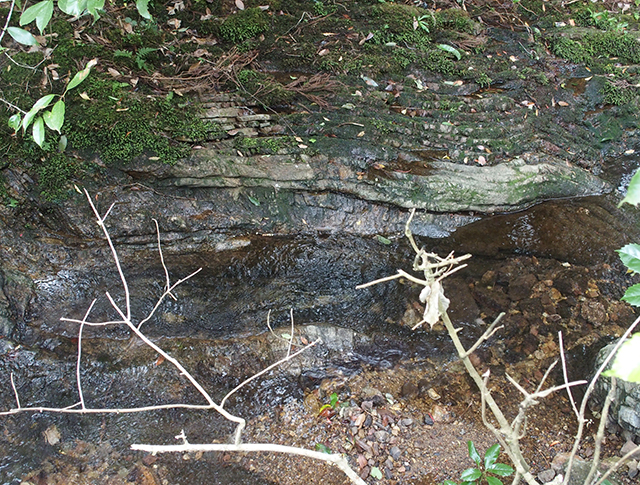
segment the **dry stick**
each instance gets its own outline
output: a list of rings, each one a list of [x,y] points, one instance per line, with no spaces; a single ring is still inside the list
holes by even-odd
[[[587,389],[581,403],[578,420],[578,430],[577,430],[573,447],[571,451],[566,470],[565,483],[569,483],[569,479],[571,475],[572,468],[578,448],[582,439],[582,435],[584,430],[584,426],[586,422],[585,415],[587,403],[589,398],[595,387],[596,382],[622,344],[640,322],[640,317],[638,317],[625,332],[601,365],[596,372]]]
[[[486,340],[492,337],[496,332],[505,327],[502,325],[496,328],[496,326],[501,320],[504,316],[506,314],[502,311],[494,321],[487,329],[479,339],[466,351],[465,356],[466,358],[470,355]]]
[[[9,25],[10,20],[12,16],[13,11],[15,4],[15,0],[12,0],[11,3],[4,27],[2,29],[0,32],[0,42],[1,42],[6,32]]]
[[[152,318],[156,311],[164,300],[166,296],[171,296],[175,299],[174,295],[172,294],[172,290],[173,290],[184,282],[190,279],[201,271],[203,270],[200,268],[187,276],[179,280],[164,291],[147,317],[146,317],[138,324],[137,328],[139,329],[145,323]]]
[[[517,435],[512,428],[498,405],[493,398],[480,375],[466,354],[466,350],[462,344],[452,323],[447,313],[445,311],[442,315],[442,320],[467,371],[476,384],[494,416],[498,422],[500,428],[499,430],[494,427],[490,428],[498,440],[506,445],[505,450],[514,464],[517,471],[529,484],[533,485],[538,483],[529,471],[529,467],[521,452]]]
[[[81,374],[80,370],[81,366],[82,344],[82,334],[86,320],[96,302],[95,298],[91,303],[80,325],[78,336],[78,351],[76,367],[76,377],[79,396],[81,408],[85,410],[85,405],[81,382]]]
[[[562,331],[559,331],[558,334],[560,351],[560,355],[562,364],[563,376],[565,382],[568,382],[568,373],[566,363],[566,357],[565,359],[563,340]],[[572,408],[577,419],[579,420],[579,412],[578,410],[570,388],[567,386],[567,392]]]
[[[589,473],[584,483],[587,485],[590,484],[593,477],[597,471],[600,457],[601,446],[604,435],[606,423],[610,406],[615,396],[616,384],[616,378],[611,376],[611,386],[605,400],[603,407],[598,429],[595,440],[593,460]]]
[[[613,473],[623,464],[633,457],[637,453],[640,451],[640,445],[630,451],[621,458],[603,474],[603,476],[593,485],[600,485]]]
[[[84,189],[85,194],[111,249],[113,259],[118,270],[125,293],[125,307],[126,315],[115,302],[108,291],[106,295],[113,307],[120,315],[125,323],[142,341],[161,355],[166,360],[172,363],[189,381],[207,401],[209,405],[228,420],[237,423],[234,441],[237,445],[240,441],[242,432],[247,422],[242,418],[233,415],[215,403],[209,394],[195,378],[183,367],[181,363],[155,344],[134,325],[131,320],[130,297],[127,281],[122,270],[117,252],[106,227],[103,222],[115,204],[112,204],[104,217],[100,217],[100,215],[92,201],[88,191]],[[170,287],[165,293],[170,292]],[[153,310],[154,312],[158,305]]]
[[[288,361],[297,356],[303,352],[317,344],[323,342],[319,339],[312,342],[298,351],[293,354],[289,354],[284,358],[250,377],[241,383],[229,392],[222,400],[219,407],[223,408],[228,398],[240,389],[246,385],[250,382],[262,375],[268,372],[274,368]]]
[[[291,330],[290,334],[289,343],[287,351],[287,357],[289,357],[291,353],[293,343],[294,331],[294,323],[293,312],[293,308],[291,308],[290,311]]]
[[[11,384],[13,389],[17,404],[19,410],[21,407],[21,406],[18,393],[16,388],[14,380],[14,376],[13,371],[10,375]]]
[[[153,220],[156,228],[157,240],[159,256],[165,273],[166,282],[165,287],[165,291],[169,291],[168,294],[175,302],[177,299],[169,290],[171,286],[170,281],[169,273],[164,261],[163,253],[161,245],[160,232],[158,221],[154,217]]]
[[[131,449],[153,453],[178,452],[218,451],[241,452],[271,452],[293,454],[303,456],[330,463],[338,467],[348,476],[352,483],[359,485],[366,485],[366,482],[360,478],[356,472],[350,467],[346,459],[343,455],[318,452],[306,449],[282,445],[266,443],[264,444],[260,443],[240,444],[235,445],[227,444],[192,444],[187,443],[180,445],[141,445],[135,444],[131,445]]]

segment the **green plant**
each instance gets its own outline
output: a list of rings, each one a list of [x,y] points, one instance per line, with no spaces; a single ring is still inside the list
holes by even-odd
[[[623,344],[618,352],[610,370],[603,373],[604,376],[620,378],[630,382],[640,383],[640,333],[636,333],[627,341]],[[622,262],[631,273],[640,273],[640,245],[633,243],[625,246],[617,251]],[[640,203],[640,170],[631,179],[627,193],[619,205],[620,206],[626,203],[636,206]],[[630,304],[634,306],[640,306],[640,284],[634,284],[627,289],[622,299]]]
[[[430,32],[429,27],[427,20],[431,18],[431,16],[427,15],[423,15],[416,18],[415,16],[413,19],[413,29],[416,30],[419,28],[428,33]]]
[[[469,468],[463,471],[461,475],[462,485],[474,485],[484,481],[489,485],[503,485],[502,481],[491,474],[502,477],[506,477],[513,474],[514,470],[511,466],[500,463],[496,463],[500,453],[500,445],[496,444],[490,447],[485,453],[484,460],[482,460],[472,441],[468,440],[468,452],[470,457],[476,464],[477,468]],[[443,485],[458,485],[456,481],[446,480]]]
[[[130,51],[117,49],[113,54],[114,58],[125,58],[134,61],[138,69],[142,69],[150,73],[151,69],[145,58],[154,52],[158,50],[157,48],[146,47],[142,47],[136,51],[135,55]]]
[[[61,95],[49,94],[42,97],[36,101],[28,112],[21,111],[11,116],[8,121],[8,126],[17,132],[22,127],[23,134],[32,124],[32,135],[35,142],[42,148],[45,138],[45,125],[50,129],[59,133],[64,123],[66,106],[64,98],[68,91],[76,87],[89,75],[91,68],[97,64],[97,60],[93,59],[86,65],[84,69],[77,73],[69,82]],[[50,110],[43,111],[48,108],[56,97],[60,97]],[[62,143],[66,146],[65,138],[62,138]]]

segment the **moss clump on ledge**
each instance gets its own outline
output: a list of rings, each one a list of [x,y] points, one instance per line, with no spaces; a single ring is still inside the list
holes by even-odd
[[[554,54],[575,63],[584,63],[593,66],[607,60],[611,57],[616,57],[619,61],[636,64],[640,62],[640,44],[634,36],[628,33],[608,32],[596,32],[584,34],[574,39],[566,36],[558,37],[552,40],[551,49]]]
[[[220,35],[226,41],[234,44],[238,44],[267,31],[268,25],[265,14],[258,8],[250,8],[238,12],[228,17],[220,26]]]

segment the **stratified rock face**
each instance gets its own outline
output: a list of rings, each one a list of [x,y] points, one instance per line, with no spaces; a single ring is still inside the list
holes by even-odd
[[[302,154],[245,157],[221,152],[215,149],[204,149],[189,159],[172,166],[139,166],[138,169],[158,178],[161,185],[185,188],[269,188],[278,190],[314,193],[328,191],[350,197],[354,197],[373,204],[383,203],[402,208],[418,208],[438,213],[472,211],[487,213],[520,210],[543,200],[603,194],[609,189],[607,184],[587,171],[567,164],[551,156],[535,163],[528,163],[529,156],[492,166],[467,165],[443,161],[432,161],[419,173],[412,173],[411,164],[409,170],[399,170],[382,162],[373,164],[362,172],[358,170],[359,161],[347,156],[331,158],[332,170],[327,170],[328,158],[322,155],[312,157]]]

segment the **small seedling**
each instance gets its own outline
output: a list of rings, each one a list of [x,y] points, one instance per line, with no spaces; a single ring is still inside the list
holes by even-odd
[[[330,403],[326,404],[323,405],[320,409],[318,413],[318,416],[322,415],[324,411],[329,410],[331,410],[336,409],[335,408],[338,403],[338,396],[335,392],[330,395]]]
[[[510,476],[514,473],[514,469],[510,466],[505,464],[496,463],[498,457],[500,453],[500,444],[495,444],[486,451],[484,458],[484,471],[482,468],[482,460],[472,441],[468,441],[468,450],[470,458],[476,463],[477,468],[470,468],[463,471],[461,475],[462,485],[473,485],[480,484],[485,482],[489,485],[504,485],[501,480],[491,475],[496,475],[502,477]],[[447,480],[442,485],[458,485],[457,481]]]

